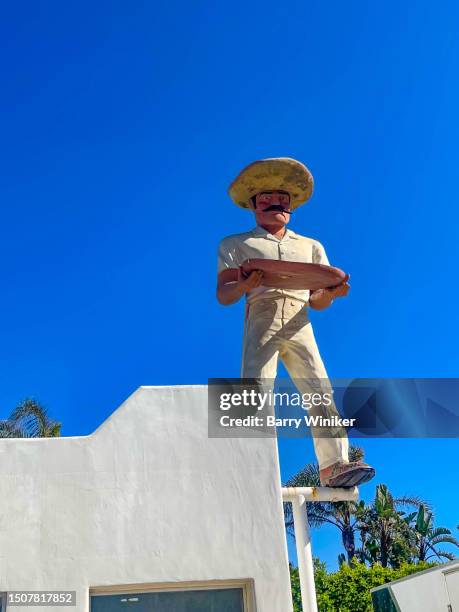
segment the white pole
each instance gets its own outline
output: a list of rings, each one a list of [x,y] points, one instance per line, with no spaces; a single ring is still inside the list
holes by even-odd
[[[292,503],[294,522],[296,546],[298,560],[300,584],[303,612],[317,612],[317,606],[314,577],[313,561],[308,521],[306,507],[306,498],[302,495],[298,495],[293,498]]]
[[[303,612],[318,612],[315,587],[313,561],[308,519],[306,501],[314,502],[323,501],[335,502],[340,501],[354,501],[358,499],[359,493],[358,488],[300,487],[283,487],[282,492],[283,501],[292,503],[295,536]]]

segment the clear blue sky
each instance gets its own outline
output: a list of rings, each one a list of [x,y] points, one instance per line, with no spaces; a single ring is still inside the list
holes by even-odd
[[[89,434],[140,384],[205,383],[208,377],[238,376],[241,350],[242,304],[224,309],[214,300],[217,242],[225,235],[253,227],[252,215],[233,206],[225,190],[242,166],[262,156],[293,156],[305,162],[316,177],[314,198],[293,218],[292,229],[322,241],[331,262],[351,272],[352,289],[349,297],[313,318],[316,335],[330,376],[458,376],[457,289],[455,266],[457,261],[458,71],[458,4],[452,1],[407,3],[231,2],[162,2],[9,3],[0,21],[2,45],[0,115],[1,287],[0,418],[5,418],[20,399],[32,395],[48,406],[52,416],[63,422],[63,435]],[[397,493],[414,493],[428,498],[436,507],[439,525],[457,525],[457,440],[365,441],[366,456],[378,469],[377,481],[385,482]],[[284,481],[313,456],[308,444],[291,441],[280,445]],[[340,549],[335,533],[315,533],[315,552],[333,564]],[[362,489],[365,496],[375,492],[371,484]]]

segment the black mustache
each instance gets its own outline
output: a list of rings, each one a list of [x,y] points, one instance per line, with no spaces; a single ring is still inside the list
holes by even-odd
[[[288,214],[292,214],[292,211],[285,210],[281,205],[272,205],[262,211],[264,212],[273,211],[277,211],[282,212]]]

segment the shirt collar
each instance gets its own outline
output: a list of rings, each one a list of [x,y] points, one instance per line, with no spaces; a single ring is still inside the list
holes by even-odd
[[[271,234],[264,228],[256,224],[256,227],[251,231],[254,236],[264,237],[264,238],[278,242],[281,242]],[[284,241],[290,239],[296,239],[298,238],[297,234],[288,228],[286,228],[286,232],[281,240]]]

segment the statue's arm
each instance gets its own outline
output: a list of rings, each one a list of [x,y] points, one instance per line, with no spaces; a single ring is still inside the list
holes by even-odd
[[[243,277],[240,268],[229,268],[222,271],[218,274],[217,285],[217,300],[223,305],[230,305],[237,302],[247,292],[261,284],[262,276],[262,272],[258,271],[253,271],[247,278]]]

